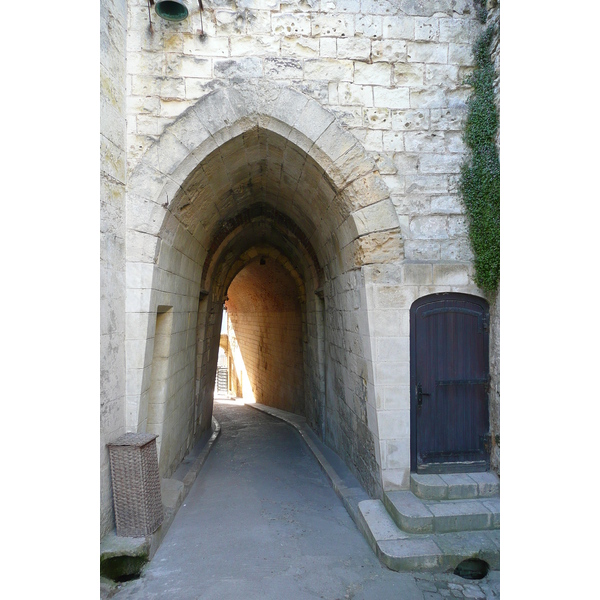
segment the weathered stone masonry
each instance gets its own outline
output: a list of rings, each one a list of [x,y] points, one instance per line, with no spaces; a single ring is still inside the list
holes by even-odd
[[[465,219],[456,186],[464,149],[461,131],[469,89],[461,83],[472,68],[471,45],[483,26],[475,18],[472,0],[331,0],[281,3],[275,0],[205,0],[202,36],[198,9],[182,23],[167,23],[152,13],[154,34],[149,31],[147,2],[128,1],[125,51],[125,14],[103,0],[106,39],[120,32],[120,42],[103,46],[103,74],[109,70],[102,96],[113,107],[103,113],[105,172],[111,172],[111,155],[119,158],[118,201],[108,203],[112,191],[105,188],[103,223],[114,224],[119,246],[106,267],[114,279],[104,281],[103,368],[114,381],[103,386],[103,445],[126,430],[160,432],[160,474],[167,478],[209,423],[219,341],[222,304],[231,281],[267,246],[287,259],[301,297],[305,414],[315,428],[352,468],[371,495],[407,486],[410,469],[409,310],[415,299],[434,292],[451,291],[482,295],[472,281],[472,264]],[[155,332],[170,313],[169,356],[160,379],[156,378]],[[111,528],[110,487],[103,461],[102,532]],[[222,225],[258,205],[270,207],[223,235]],[[126,109],[126,133],[112,134],[115,122],[123,124]]]
[[[127,0],[109,0],[102,2],[101,59],[100,71],[101,79],[101,134],[100,138],[102,158],[101,171],[101,242],[100,251],[101,261],[100,276],[102,296],[101,305],[101,416],[100,454],[101,458],[101,534],[114,527],[108,451],[105,444],[125,433],[125,404],[126,386],[125,363],[125,241],[126,155],[126,40]]]
[[[491,463],[492,468],[499,474],[500,470],[500,445],[499,441],[500,435],[500,289],[490,307],[490,330],[491,334],[490,343],[490,373],[491,377],[490,394],[490,430],[494,437],[492,441]],[[500,9],[498,0],[487,0],[488,13],[486,26],[496,25],[496,34],[491,48],[493,65],[497,76],[494,85],[494,91],[497,108],[500,114]],[[500,129],[498,129],[497,145],[500,146]]]

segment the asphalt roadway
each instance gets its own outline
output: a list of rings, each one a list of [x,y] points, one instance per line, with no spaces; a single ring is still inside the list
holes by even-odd
[[[113,597],[117,600],[301,600],[315,599],[336,600],[385,600],[389,599],[434,600],[445,598],[499,598],[499,572],[492,572],[483,580],[471,581],[449,574],[399,573],[391,571],[381,564],[353,522],[310,451],[291,426],[269,415],[235,402],[216,399],[215,416],[221,426],[221,434],[157,552],[138,580],[125,583]]]

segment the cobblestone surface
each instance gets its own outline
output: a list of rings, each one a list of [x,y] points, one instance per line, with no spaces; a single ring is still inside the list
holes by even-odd
[[[500,571],[492,571],[487,574],[485,578],[478,580],[467,580],[453,574],[439,574],[421,573],[413,575],[417,586],[423,593],[423,600],[439,600],[448,598],[471,599],[477,599],[486,600],[500,598]]]

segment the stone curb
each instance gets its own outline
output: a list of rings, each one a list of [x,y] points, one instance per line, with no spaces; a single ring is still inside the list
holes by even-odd
[[[305,417],[256,403],[246,405],[258,410],[283,421],[295,428],[313,454],[352,519],[363,536],[375,552],[363,517],[357,505],[364,500],[371,500],[369,496],[355,477],[344,464],[334,451],[321,442],[307,424]],[[334,466],[329,459],[335,459],[338,464]]]
[[[213,433],[204,447],[187,472],[183,479],[183,483],[185,487],[185,494],[186,496],[208,456],[213,446],[221,431],[221,427],[217,420],[212,416],[212,429]]]
[[[213,416],[212,421],[212,434],[181,480],[173,479],[162,479],[161,484],[161,493],[163,493],[163,501],[165,516],[163,521],[159,528],[151,535],[137,538],[129,537],[118,537],[115,530],[111,531],[101,540],[100,549],[100,560],[121,556],[146,557],[149,562],[158,549],[170,527],[178,511],[190,490],[213,447],[221,431],[221,426]],[[101,582],[101,588],[110,588],[108,579]],[[108,594],[102,597],[111,597]]]

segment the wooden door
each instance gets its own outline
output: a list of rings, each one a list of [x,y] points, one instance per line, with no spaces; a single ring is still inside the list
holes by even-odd
[[[488,389],[489,385],[489,309],[486,300],[477,297],[453,292],[428,296],[416,301],[411,308],[411,467],[413,471],[428,473],[444,473],[483,470],[489,468],[489,452],[487,448],[489,429]]]

